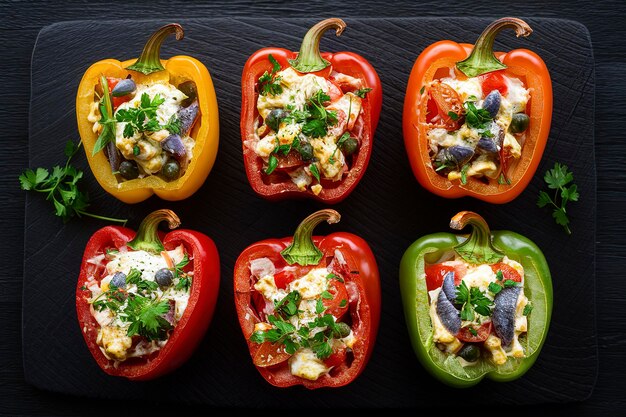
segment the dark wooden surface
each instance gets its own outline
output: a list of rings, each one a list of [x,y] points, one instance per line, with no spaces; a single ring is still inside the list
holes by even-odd
[[[626,115],[626,87],[622,77],[626,70],[624,41],[626,28],[623,24],[625,7],[621,2],[606,2],[595,4],[580,1],[560,2],[526,2],[522,4],[447,2],[404,2],[381,7],[374,2],[342,2],[341,7],[309,3],[283,5],[265,2],[253,4],[239,1],[226,4],[214,3],[204,5],[155,2],[130,6],[123,3],[111,6],[101,2],[70,3],[63,6],[44,2],[4,3],[0,6],[1,30],[3,36],[0,105],[0,115],[3,145],[0,204],[3,208],[3,235],[1,251],[4,261],[0,281],[0,333],[0,413],[10,415],[63,415],[110,414],[101,403],[38,391],[25,383],[21,359],[21,306],[24,211],[24,193],[18,189],[16,177],[27,163],[27,140],[30,67],[30,56],[38,30],[43,26],[63,20],[147,17],[175,18],[188,17],[210,17],[218,15],[253,16],[261,15],[300,16],[339,14],[343,16],[450,16],[466,14],[485,16],[519,15],[524,16],[544,16],[577,19],[587,26],[591,32],[596,62],[596,160],[598,169],[597,308],[600,361],[600,370],[597,387],[590,399],[582,403],[556,407],[526,408],[520,412],[550,415],[558,410],[574,415],[623,415],[626,405],[624,396],[626,340],[624,314],[623,269],[626,252],[625,226],[613,219],[623,220],[626,196],[625,190],[624,155],[626,151],[621,123]],[[130,411],[145,410],[146,403],[123,403],[123,409]],[[158,410],[165,413],[173,407],[161,406]],[[573,310],[572,314],[589,314],[585,311]]]
[[[259,45],[275,44],[298,49],[300,35],[317,20],[276,18],[180,19],[187,35],[183,42],[168,42],[162,49],[163,56],[186,53],[209,65],[219,101],[221,142],[217,162],[207,182],[192,198],[169,204],[155,197],[139,205],[125,205],[102,191],[91,174],[86,173],[84,186],[91,191],[96,212],[131,218],[131,228],[148,212],[165,206],[176,210],[186,228],[203,231],[214,239],[220,251],[222,280],[214,321],[197,352],[182,370],[144,385],[107,376],[96,366],[84,344],[73,309],[75,282],[86,241],[103,222],[86,220],[65,225],[50,216],[49,205],[38,196],[27,195],[26,210],[23,315],[24,370],[27,382],[46,390],[94,397],[172,401],[224,406],[270,406],[289,402],[299,407],[415,407],[428,401],[461,407],[466,401],[456,390],[437,383],[419,366],[408,340],[398,286],[398,266],[405,249],[420,236],[446,229],[450,216],[467,208],[481,213],[494,229],[511,229],[529,237],[544,251],[554,278],[555,304],[549,337],[537,362],[525,377],[506,385],[487,381],[465,392],[477,403],[527,404],[581,401],[589,397],[595,384],[598,364],[594,313],[571,319],[571,309],[595,311],[595,214],[596,178],[593,155],[593,58],[587,29],[577,22],[555,19],[526,19],[535,30],[531,40],[502,36],[497,49],[508,50],[530,45],[546,62],[551,71],[555,103],[550,139],[540,167],[541,173],[559,159],[575,172],[580,193],[586,197],[569,211],[575,236],[567,236],[536,204],[538,190],[543,187],[542,175],[537,175],[524,193],[511,204],[495,205],[468,199],[447,200],[434,196],[417,185],[406,158],[401,129],[401,111],[408,77],[416,56],[426,47],[441,38],[475,39],[491,19],[469,18],[346,18],[349,29],[341,38],[330,36],[322,41],[322,50],[354,50],[366,57],[380,74],[384,92],[383,108],[368,172],[351,196],[335,208],[342,214],[341,224],[323,230],[345,230],[358,234],[371,244],[380,270],[383,308],[376,350],[362,376],[344,389],[309,392],[302,389],[278,390],[265,383],[253,367],[236,320],[233,302],[232,276],[235,259],[248,244],[267,237],[289,235],[302,218],[321,205],[306,201],[265,202],[251,191],[243,167],[239,129],[241,68]],[[128,28],[121,21],[60,23],[46,28],[39,35],[31,63],[30,166],[51,166],[57,163],[66,141],[76,135],[74,103],[75,88],[85,69],[93,62],[107,56],[129,57],[141,48],[145,35],[166,22],[143,20]],[[109,33],[109,43],[87,45],[72,53],[73,66],[58,74],[49,70],[66,62],[78,39],[97,39],[99,33]],[[578,256],[562,257],[563,246]],[[245,37],[236,37],[240,27],[248,28]],[[84,165],[82,152],[76,163]],[[413,38],[396,34],[419,34]]]

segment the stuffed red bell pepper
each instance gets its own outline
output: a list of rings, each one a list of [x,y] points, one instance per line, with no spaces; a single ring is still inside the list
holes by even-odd
[[[294,237],[265,240],[251,245],[239,256],[234,269],[235,304],[240,324],[255,366],[267,381],[277,387],[302,385],[309,389],[343,386],[353,381],[363,370],[372,352],[379,323],[381,298],[379,276],[375,258],[367,243],[359,237],[349,233],[336,233],[323,237],[312,237],[313,228],[321,222],[336,223],[341,218],[336,211],[327,209],[317,212],[303,220],[296,230]]]
[[[318,23],[310,29],[304,38],[299,53],[280,48],[264,48],[256,52],[248,59],[242,74],[242,96],[241,129],[245,167],[249,181],[255,192],[261,196],[272,200],[293,197],[311,197],[331,204],[341,201],[353,190],[365,172],[371,154],[374,134],[378,121],[382,103],[382,90],[380,81],[373,67],[362,57],[352,52],[320,53],[319,44],[323,32],[334,28],[339,36],[347,25],[341,19],[331,18]]]
[[[211,320],[219,288],[219,259],[216,247],[212,240],[203,234],[189,230],[177,230],[164,235],[158,232],[158,224],[166,220],[172,229],[180,224],[178,217],[171,210],[157,210],[146,217],[136,233],[125,227],[107,226],[97,231],[90,239],[85,250],[76,292],[76,305],[79,324],[90,352],[103,371],[114,376],[122,376],[132,380],[146,380],[155,378],[176,369],[188,359],[204,334]]]

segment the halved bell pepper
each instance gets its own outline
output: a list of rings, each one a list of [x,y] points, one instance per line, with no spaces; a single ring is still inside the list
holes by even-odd
[[[326,209],[313,213],[301,222],[293,237],[263,240],[246,248],[237,259],[234,269],[234,287],[235,305],[240,325],[254,363],[261,375],[271,384],[278,387],[301,385],[309,389],[343,386],[350,383],[363,371],[373,350],[380,320],[381,298],[379,274],[375,258],[368,244],[361,238],[351,233],[341,232],[322,237],[312,235],[314,228],[323,221],[336,224],[341,216],[334,210]],[[291,358],[295,351],[304,348],[317,350],[319,360],[312,366],[325,366],[331,369],[315,378],[304,378],[293,374],[290,370]],[[348,349],[333,334],[338,324],[346,328],[350,329]],[[321,270],[324,290],[321,296],[311,294],[319,282],[310,279],[313,270]],[[318,298],[313,317],[307,316],[306,325],[295,312],[304,313],[304,302],[315,304],[315,298]],[[276,293],[285,297],[280,300],[267,300],[262,291],[269,286],[276,289]],[[280,306],[293,302],[293,311],[289,312]],[[290,334],[295,334],[297,329],[297,334],[289,346]],[[313,320],[320,320],[324,323],[316,327]],[[285,335],[275,333],[277,329],[285,331]],[[269,323],[273,323],[277,328],[272,331]],[[320,347],[327,344],[325,353]],[[255,285],[261,281],[264,288]],[[263,329],[271,332],[264,334]],[[278,341],[271,337],[278,336]]]
[[[545,258],[540,250],[533,242],[521,235],[510,231],[491,231],[482,217],[475,213],[464,211],[452,217],[450,227],[460,231],[468,225],[472,227],[471,235],[465,236],[448,233],[438,233],[425,236],[414,242],[405,252],[400,265],[400,286],[405,316],[412,345],[417,357],[426,370],[439,380],[453,387],[467,387],[477,384],[485,377],[497,381],[509,381],[519,378],[532,366],[539,354],[547,334],[551,318],[553,295],[550,271]],[[437,277],[429,276],[431,268],[455,257],[472,266],[489,264],[493,270],[502,270],[506,282],[509,278],[508,268],[500,263],[505,256],[521,264],[524,270],[523,291],[533,308],[527,316],[527,333],[519,339],[524,351],[524,358],[508,357],[505,363],[496,366],[484,353],[474,365],[465,366],[459,357],[439,349],[433,339],[434,328],[430,313],[429,291],[441,286],[446,270],[438,267],[445,273]],[[471,342],[473,336],[460,334],[456,336]],[[484,331],[492,332],[497,323],[490,325]],[[481,329],[474,335],[479,341]],[[514,286],[519,279],[511,278]],[[501,283],[504,288],[509,285],[505,282]],[[497,301],[494,311],[499,308]]]
[[[328,29],[335,29],[338,37],[347,26],[343,20],[336,18],[330,18],[317,23],[305,35],[299,52],[294,52],[286,49],[274,47],[263,48],[252,54],[245,64],[242,75],[242,101],[240,126],[245,168],[248,179],[254,191],[261,197],[272,200],[307,197],[333,204],[342,200],[350,194],[365,173],[371,155],[375,131],[377,126],[382,105],[382,86],[376,71],[366,59],[353,52],[320,53],[319,44],[322,36]],[[257,123],[260,116],[257,107],[257,102],[259,95],[259,78],[265,73],[275,73],[278,68],[273,69],[273,60],[281,69],[292,68],[300,75],[311,74],[327,79],[334,89],[339,90],[338,86],[332,82],[333,70],[360,80],[365,93],[362,102],[362,115],[358,117],[355,126],[360,124],[359,118],[363,119],[362,127],[357,151],[351,156],[352,160],[348,170],[339,181],[321,180],[323,189],[317,194],[310,190],[301,190],[286,174],[280,175],[268,171],[264,166],[264,161],[245,142],[255,140]],[[284,156],[276,152],[279,166],[285,165],[289,168],[293,165],[292,158],[303,164],[295,150],[290,150],[290,154]]]
[[[218,251],[213,241],[205,235],[196,231],[180,229],[163,235],[158,229],[159,223],[166,221],[171,230],[181,224],[178,216],[170,210],[157,210],[146,217],[141,223],[137,232],[127,228],[118,226],[107,226],[96,231],[86,245],[76,289],[76,309],[80,328],[88,348],[100,368],[109,375],[125,377],[131,380],[146,380],[153,379],[170,372],[182,365],[192,354],[204,335],[211,321],[219,291],[220,267]],[[93,314],[91,286],[95,284],[99,286],[108,273],[106,267],[108,254],[113,252],[132,251],[145,251],[152,254],[161,256],[182,245],[189,261],[184,266],[185,273],[190,281],[189,296],[184,313],[169,334],[164,345],[158,351],[139,357],[133,357],[117,363],[105,356],[98,341],[101,327]],[[126,282],[113,293],[106,294],[107,298],[99,298],[104,302],[108,302],[108,297],[117,298],[118,302],[137,295],[126,291]]]
[[[114,59],[107,59],[99,61],[90,66],[84,74],[78,89],[76,100],[76,112],[78,128],[90,167],[99,184],[109,193],[125,203],[136,203],[144,200],[155,194],[166,200],[181,200],[190,196],[203,184],[213,165],[216,157],[219,137],[219,122],[216,96],[211,77],[205,65],[193,57],[180,55],[164,60],[159,59],[161,45],[168,35],[175,34],[178,41],[183,38],[183,28],[177,24],[168,24],[156,31],[147,42],[139,59],[134,59],[121,62]],[[185,81],[193,81],[196,85],[200,116],[193,126],[189,134],[195,141],[192,160],[183,175],[174,180],[168,181],[156,175],[149,175],[143,178],[121,181],[114,174],[104,151],[93,152],[99,136],[92,130],[93,124],[88,119],[96,88],[103,78],[116,79],[126,79],[130,74],[137,84],[148,83],[168,82],[176,86]],[[118,98],[112,96],[113,106]],[[111,108],[110,101],[106,104]]]
[[[422,186],[432,193],[448,198],[471,196],[492,203],[506,203],[517,197],[526,187],[532,178],[540,162],[549,134],[553,103],[551,80],[546,64],[536,53],[526,49],[518,49],[507,52],[493,52],[493,42],[498,33],[505,28],[514,28],[517,36],[527,36],[533,31],[523,20],[507,17],[495,21],[488,26],[479,37],[475,45],[458,43],[448,40],[436,42],[425,49],[416,60],[410,75],[405,98],[403,117],[403,130],[406,150],[415,176]],[[435,115],[442,126],[454,129],[454,124],[462,120],[464,113],[461,102],[452,107],[445,95],[436,93],[440,97],[433,97],[436,87],[433,81],[449,76],[452,72],[461,80],[473,77],[481,77],[482,87],[485,94],[494,89],[505,91],[506,86],[502,85],[503,75],[520,79],[530,91],[530,100],[525,108],[530,121],[526,129],[519,160],[509,166],[510,158],[501,143],[499,151],[500,175],[498,179],[468,177],[465,184],[458,180],[451,181],[446,177],[438,174],[429,154],[428,131],[434,124],[428,121]]]

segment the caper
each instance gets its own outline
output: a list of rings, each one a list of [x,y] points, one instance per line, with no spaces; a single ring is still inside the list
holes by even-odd
[[[165,178],[169,180],[174,180],[178,178],[180,174],[180,164],[175,160],[170,160],[163,166],[161,171]]]
[[[180,103],[184,107],[189,106],[197,97],[197,87],[195,81],[185,81],[179,85],[178,89],[188,97]]]
[[[474,344],[466,344],[458,351],[457,355],[459,356],[468,362],[475,362],[480,356],[480,348]]]
[[[119,172],[122,177],[128,180],[136,179],[139,175],[139,171],[137,165],[134,161],[125,160],[120,163],[119,168]]]
[[[509,128],[512,133],[521,133],[527,130],[530,121],[529,116],[524,113],[517,113],[512,116],[512,120]]]
[[[350,334],[351,330],[349,325],[345,323],[341,322],[337,322],[339,323],[336,323],[335,331],[339,338],[344,338],[346,337]]]
[[[358,147],[358,142],[355,138],[351,137],[347,139],[342,143],[341,148],[343,152],[346,156],[349,156],[353,154],[357,151]]]
[[[267,116],[265,119],[265,124],[271,128],[275,131],[278,131],[280,123],[283,119],[289,115],[289,112],[283,109],[273,109]]]
[[[311,144],[307,142],[302,142],[304,143],[301,143],[298,149],[300,153],[301,157],[303,161],[309,161],[313,159],[314,155],[313,148]]]

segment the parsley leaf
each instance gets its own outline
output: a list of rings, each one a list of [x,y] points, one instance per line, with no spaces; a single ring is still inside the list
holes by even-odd
[[[373,90],[371,89],[373,88],[362,88],[355,91],[354,92],[355,95],[363,99],[365,98],[366,94]]]
[[[314,164],[312,164],[308,166],[311,173],[316,179],[319,183],[321,181],[320,178],[320,174],[318,169],[316,165]]]
[[[89,204],[88,194],[78,189],[78,182],[83,176],[83,171],[79,170],[70,164],[71,160],[82,145],[81,141],[77,146],[70,140],[66,145],[64,151],[68,159],[63,167],[59,166],[54,166],[51,174],[47,168],[27,169],[18,177],[22,189],[26,191],[33,191],[46,194],[46,200],[51,200],[55,209],[55,215],[61,217],[65,223],[75,216],[80,217],[83,215],[103,220],[125,224],[127,220],[104,217],[85,211]]]
[[[569,235],[571,232],[569,225],[570,221],[567,215],[566,206],[569,201],[578,201],[580,196],[576,184],[569,184],[574,180],[573,173],[569,171],[567,166],[557,162],[552,169],[545,172],[544,180],[550,189],[555,190],[554,199],[545,191],[540,192],[537,202],[538,207],[542,208],[551,205],[553,209],[552,215],[557,224],[561,225]]]
[[[516,287],[520,285],[516,282],[516,281],[508,279],[509,280],[504,281],[504,283],[503,283],[505,288]]]
[[[470,166],[469,164],[465,164],[462,168],[460,172],[461,178],[461,184],[465,185],[466,183],[467,185],[467,171],[468,171]]]
[[[322,299],[318,299],[316,303],[316,314],[320,314],[324,312],[325,310]]]
[[[302,298],[300,293],[297,291],[292,291],[279,301],[275,303],[275,310],[276,314],[283,315],[289,317],[296,315],[298,311],[298,308]]]
[[[497,294],[501,291],[503,287],[500,285],[494,282],[493,282],[489,284],[488,289],[491,293],[495,295]]]
[[[280,76],[276,77],[275,74],[281,69],[280,65],[274,57],[270,54],[268,58],[272,66],[271,72],[265,71],[258,80],[259,94],[264,95],[270,94],[271,95],[278,95],[283,93],[283,89],[279,82],[283,79]]]
[[[347,304],[347,299],[342,299],[339,305],[340,308],[342,308],[346,306]]]
[[[151,299],[140,295],[129,297],[127,307],[119,314],[120,320],[130,323],[127,333],[128,336],[139,335],[144,337],[149,340],[163,340],[167,338],[167,332],[174,327],[162,316],[170,311],[170,306],[169,302],[164,300],[160,301]]]
[[[484,134],[488,128],[491,121],[493,120],[489,112],[485,109],[479,108],[481,109],[476,108],[474,102],[469,100],[464,103],[466,122],[469,128],[476,128]],[[451,118],[450,114],[448,114]]]
[[[462,304],[461,315],[461,320],[473,321],[475,317],[475,312],[483,316],[490,316],[492,312],[491,308],[493,305],[493,301],[486,297],[484,293],[478,288],[474,287],[468,288],[463,280],[460,285],[456,287],[457,293],[456,304]]]
[[[268,162],[268,166],[265,171],[265,173],[269,175],[270,174],[277,168],[278,164],[278,160],[274,154],[270,154]]]
[[[173,116],[166,125],[161,126],[156,118],[158,107],[166,101],[160,94],[155,94],[154,98],[150,98],[148,94],[144,92],[141,96],[140,101],[140,106],[126,109],[119,109],[115,115],[115,120],[119,123],[126,123],[123,133],[124,137],[132,137],[137,132],[153,132],[163,129],[180,131],[181,122]]]
[[[527,303],[523,310],[523,314],[524,316],[528,316],[532,311],[533,310],[533,306],[529,303],[528,305]]]

